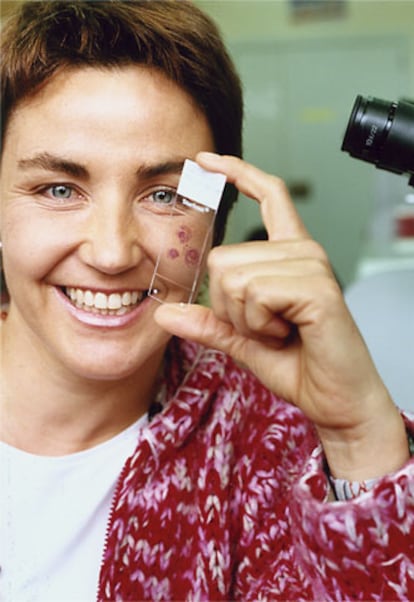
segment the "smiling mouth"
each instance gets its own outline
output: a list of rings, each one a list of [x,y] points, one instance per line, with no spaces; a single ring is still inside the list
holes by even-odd
[[[138,306],[148,295],[148,291],[140,291],[132,290],[119,293],[112,293],[108,294],[101,291],[95,292],[90,290],[70,287],[63,287],[62,290],[74,306],[84,311],[89,312],[94,314],[119,316],[130,312]]]

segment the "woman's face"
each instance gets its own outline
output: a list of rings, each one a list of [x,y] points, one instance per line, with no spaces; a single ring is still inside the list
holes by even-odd
[[[153,314],[159,302],[146,296],[161,246],[165,249],[164,270],[171,274],[171,282],[167,279],[161,296],[167,300],[181,300],[182,290],[176,283],[186,279],[186,266],[191,270],[189,249],[197,248],[199,235],[206,230],[202,218],[188,224],[185,217],[169,217],[169,204],[173,198],[184,158],[193,158],[201,150],[214,150],[212,135],[206,119],[187,94],[161,74],[144,67],[132,66],[114,70],[82,69],[63,72],[54,78],[36,95],[21,102],[11,116],[4,145],[1,168],[1,196],[3,260],[11,301],[7,327],[10,335],[18,338],[46,360],[87,378],[116,379],[132,373],[160,354],[169,337],[154,323]]]

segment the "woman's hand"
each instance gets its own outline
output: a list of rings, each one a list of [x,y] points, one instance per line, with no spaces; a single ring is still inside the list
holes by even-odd
[[[156,318],[160,325],[172,333],[224,351],[253,371],[266,387],[301,409],[317,427],[334,476],[356,480],[375,477],[397,468],[409,457],[403,422],[377,372],[364,342],[347,308],[325,252],[309,235],[293,205],[283,182],[234,157],[201,153],[196,160],[207,170],[222,172],[242,193],[258,202],[269,240],[213,248],[209,255],[210,307],[163,305],[156,311]]]

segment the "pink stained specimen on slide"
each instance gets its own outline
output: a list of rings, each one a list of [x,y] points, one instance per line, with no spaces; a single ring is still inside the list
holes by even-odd
[[[204,273],[207,254],[210,247],[217,212],[226,181],[225,175],[206,171],[193,161],[186,159],[176,191],[175,203],[164,212],[165,233],[160,237],[161,245],[149,287],[149,296],[163,303],[167,297],[183,303],[192,303],[198,293],[201,279]]]
[[[192,237],[192,232],[190,228],[188,226],[182,225],[179,229],[177,233],[178,238],[182,244],[184,244],[188,242]]]
[[[200,254],[198,250],[194,248],[191,248],[186,251],[185,258],[185,262],[189,268],[197,265],[199,261],[200,257]]]
[[[176,259],[180,255],[178,250],[175,248],[171,248],[170,250],[169,248],[168,255],[167,253],[168,258],[172,259]]]

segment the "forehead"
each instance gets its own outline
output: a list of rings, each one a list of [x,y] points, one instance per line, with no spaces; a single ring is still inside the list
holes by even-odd
[[[212,145],[212,134],[206,117],[188,93],[155,69],[135,65],[109,69],[91,68],[67,69],[58,73],[34,94],[21,100],[12,113],[8,126],[5,147],[8,138],[12,137],[26,143],[32,139],[34,145],[50,135],[59,136],[67,142],[72,138],[78,146],[95,137],[120,143],[124,140],[131,140],[131,134],[148,143],[156,135],[159,143],[168,138],[175,138],[178,145],[186,137],[206,140]]]

